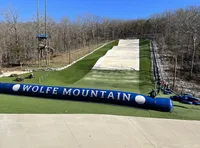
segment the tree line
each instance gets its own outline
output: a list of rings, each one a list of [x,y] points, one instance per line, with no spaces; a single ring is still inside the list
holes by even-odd
[[[178,76],[181,77],[191,80],[191,79],[198,80],[199,79],[200,65],[200,7],[192,6],[189,7],[184,9],[178,9],[173,11],[169,11],[159,14],[152,16],[150,19],[152,27],[152,32],[157,32],[157,34],[155,34],[155,38],[158,44],[158,47],[160,55],[169,55],[171,59],[171,64],[177,64],[176,67]]]
[[[124,39],[127,35],[132,36],[128,26],[132,25],[132,21],[114,20],[108,19],[88,14],[81,16],[77,17],[76,20],[72,21],[68,18],[64,17],[57,23],[52,17],[47,17],[47,33],[49,37],[47,43],[48,41],[49,46],[56,50],[54,52],[71,52],[69,51],[100,43],[108,40],[112,40],[124,37]],[[26,22],[21,21],[19,13],[13,9],[9,9],[3,12],[2,15],[4,19],[0,23],[0,67],[6,67],[11,66],[20,65],[20,63],[26,64],[31,61],[37,61],[38,57],[37,39],[36,37],[38,34],[38,23],[36,18],[33,18],[32,21]],[[44,17],[40,18],[39,27],[40,33],[45,33],[45,24]]]

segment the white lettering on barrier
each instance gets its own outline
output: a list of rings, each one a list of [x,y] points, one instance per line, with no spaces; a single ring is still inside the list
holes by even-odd
[[[44,89],[43,85],[40,89],[40,93],[44,93],[43,87]]]
[[[83,95],[81,96],[86,97],[88,96],[90,91],[91,91],[91,93],[90,97],[98,97],[98,93],[100,98],[105,98],[105,96],[107,92],[107,91],[90,90],[88,90],[82,89],[82,94],[80,89],[73,89],[75,90],[64,88],[63,91],[62,95],[67,95],[72,96],[70,95],[78,96]],[[24,85],[23,87],[23,91],[25,92],[29,92],[29,90],[30,90],[35,93],[39,91],[39,93],[44,93],[49,94],[52,90],[52,94],[58,94],[58,89],[60,88],[54,87],[47,87],[45,91],[44,86],[41,87],[37,86],[28,85]],[[121,97],[121,92],[117,92],[117,97],[116,99],[113,92],[109,92],[108,97],[107,95],[107,99],[111,99],[116,100],[114,99],[120,100],[122,99],[124,101],[130,101],[131,97],[131,94],[123,93]],[[138,101],[138,97],[136,97],[137,103],[140,104],[140,103],[137,102],[140,102],[142,103],[146,101]]]
[[[99,91],[102,93],[101,98],[104,98],[104,96],[106,92],[107,91]]]
[[[120,100],[120,95],[122,94],[118,92],[117,99],[118,100]]]
[[[71,96],[71,93],[72,89],[66,90],[68,89],[64,88],[63,93],[63,95],[67,95]]]
[[[57,92],[59,88],[55,87],[53,89],[53,93],[51,94],[57,94]]]
[[[83,97],[87,97],[89,92],[89,90],[86,90],[86,94],[84,94],[85,90],[83,89],[82,91],[82,95]]]
[[[34,93],[38,92],[39,88],[39,86],[36,86],[32,87],[32,92],[36,92]]]
[[[128,100],[126,101],[130,101],[131,95],[132,94],[128,94],[128,97],[125,92],[124,94],[123,92],[123,101]]]
[[[110,92],[107,98],[107,99],[111,99],[109,98],[114,99],[115,99],[113,93],[114,92]]]
[[[96,90],[97,91],[91,90],[91,97],[94,97],[92,96],[97,97],[98,95],[98,91]]]
[[[73,92],[74,97],[75,96],[79,96],[80,94],[80,90],[79,89],[75,89]],[[77,93],[76,94],[76,92],[77,92]]]
[[[23,91],[27,91],[28,92],[32,86],[30,85],[24,85],[23,87]]]
[[[47,87],[46,91],[46,95],[47,94],[51,91],[52,87]]]

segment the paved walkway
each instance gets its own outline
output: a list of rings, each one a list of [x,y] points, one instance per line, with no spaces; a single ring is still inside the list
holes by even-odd
[[[74,114],[66,115],[61,114],[59,115],[46,115],[40,114],[36,115],[34,114],[30,115],[26,114],[24,115],[0,114],[0,148],[155,148],[200,148],[200,121],[185,121],[161,119],[145,118],[103,115],[79,115]]]

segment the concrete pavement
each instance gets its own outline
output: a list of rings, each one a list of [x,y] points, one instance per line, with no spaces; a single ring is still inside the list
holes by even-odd
[[[102,115],[67,114],[29,114],[0,114],[0,148],[71,148],[156,148],[200,148],[200,121],[192,121],[160,119],[151,118],[129,117],[120,116]]]

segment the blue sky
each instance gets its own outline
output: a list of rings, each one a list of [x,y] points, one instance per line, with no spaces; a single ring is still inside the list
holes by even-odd
[[[111,18],[116,19],[130,19],[145,18],[153,14],[165,11],[166,10],[172,10],[178,8],[183,8],[192,5],[200,6],[200,0],[47,0],[48,10],[47,14],[53,18],[58,22],[62,17],[66,16],[73,20],[77,16],[82,15],[87,13],[92,14],[103,17]],[[31,19],[36,13],[36,0],[0,0],[0,9],[1,11],[11,6],[19,11],[21,20],[27,21]],[[41,11],[43,11],[44,0],[40,0]],[[0,20],[2,20],[2,16],[0,16]]]

